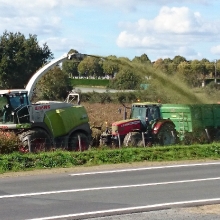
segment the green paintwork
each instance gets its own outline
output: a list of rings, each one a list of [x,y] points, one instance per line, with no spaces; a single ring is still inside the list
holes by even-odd
[[[48,127],[51,131],[54,137],[62,136],[68,134],[71,130],[80,125],[88,122],[89,121],[87,113],[84,107],[82,106],[73,106],[65,108],[48,111],[45,114],[44,122]]]
[[[27,128],[31,128],[31,124],[29,123],[26,123],[22,124],[16,124],[16,128],[18,129],[25,128],[26,129]]]
[[[204,129],[208,127],[210,127],[215,128],[220,127],[220,105],[218,104],[196,104],[192,105],[184,104],[186,105],[180,104],[163,104],[160,108],[162,118],[170,118],[174,123],[176,127],[176,130],[181,133],[188,132],[193,132],[198,129]]]

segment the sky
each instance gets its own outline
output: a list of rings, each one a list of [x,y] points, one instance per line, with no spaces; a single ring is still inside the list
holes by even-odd
[[[131,61],[134,57],[146,54],[152,62],[160,58],[173,58],[178,55],[185,57],[188,60],[201,59],[205,58],[211,61],[220,59],[220,0],[36,0],[32,1],[28,0],[0,0],[0,37],[5,31],[14,33],[19,32],[28,38],[29,34],[36,35],[40,45],[47,44],[54,55],[55,59],[68,53],[70,49],[74,49],[81,53],[93,55],[104,56],[114,55],[118,57],[128,57]]]

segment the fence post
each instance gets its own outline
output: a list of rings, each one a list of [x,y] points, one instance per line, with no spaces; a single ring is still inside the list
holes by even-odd
[[[209,132],[207,128],[205,128],[206,135],[209,142],[211,141],[211,138]]]
[[[81,140],[81,138],[79,134],[78,136],[78,140],[80,152],[82,151]]]
[[[118,134],[118,138],[119,144],[119,149],[121,146],[121,142],[119,132]]]
[[[145,141],[144,132],[142,132],[142,138],[144,147],[146,147]]]

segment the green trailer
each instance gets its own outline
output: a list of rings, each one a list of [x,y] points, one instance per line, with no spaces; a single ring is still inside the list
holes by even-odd
[[[201,139],[209,141],[220,141],[220,104],[162,104],[160,108],[161,118],[167,119],[168,118],[175,124],[175,128],[178,134],[180,140],[186,140]]]
[[[220,141],[220,104],[167,104],[143,102],[141,103],[133,103],[131,107],[131,114],[129,119],[118,121],[113,123],[110,131],[103,133],[100,139],[100,144],[112,145],[123,144],[126,146],[150,146],[154,144],[163,146],[166,145],[174,145],[180,142],[187,144],[200,143],[207,143],[215,141]]]

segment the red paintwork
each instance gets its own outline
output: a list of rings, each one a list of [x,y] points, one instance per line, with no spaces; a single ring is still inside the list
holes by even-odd
[[[169,119],[162,119],[158,121],[153,125],[152,132],[153,134],[157,134],[160,129],[161,128],[163,124],[167,123],[171,123],[175,126],[171,120]]]
[[[38,105],[40,106],[36,106],[35,109],[36,110],[45,110],[46,108],[46,110],[50,109],[50,105]]]
[[[141,121],[138,119],[130,119],[128,120],[124,120],[116,122],[115,121],[112,125],[112,135],[125,135],[135,130],[141,130]]]

